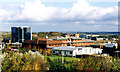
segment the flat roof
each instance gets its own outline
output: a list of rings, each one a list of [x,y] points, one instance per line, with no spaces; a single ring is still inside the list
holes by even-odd
[[[31,26],[13,26],[17,28],[19,27],[28,28]],[[11,26],[11,28],[12,28],[12,27]]]
[[[68,40],[65,38],[55,38],[57,39],[52,39],[55,40]]]
[[[81,40],[83,38],[70,38],[73,39],[80,39]]]
[[[86,49],[90,48],[95,49],[101,49],[99,48],[87,47],[79,47],[67,46],[61,46],[59,47],[49,47],[52,48],[54,50],[61,50],[72,51],[78,49],[82,49],[86,48]]]
[[[78,49],[78,48],[71,46],[62,46],[58,47],[53,47],[54,50],[65,50],[72,51]]]

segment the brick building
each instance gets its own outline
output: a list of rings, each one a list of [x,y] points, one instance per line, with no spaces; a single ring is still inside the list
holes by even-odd
[[[66,44],[60,41],[53,40],[49,40],[45,38],[38,38],[35,40],[24,40],[26,41],[22,43],[24,44],[22,44],[24,48],[26,48],[30,50],[31,49],[35,48],[41,50],[45,50],[49,52],[51,51],[51,48],[49,47],[56,47],[63,46],[61,45],[68,46]]]
[[[62,37],[60,38],[54,38],[50,39],[44,38],[38,38],[35,40],[24,40],[26,41],[22,43],[24,44],[22,44],[24,48],[30,49],[34,48],[38,49],[42,50],[40,49],[45,50],[49,52],[51,51],[51,47],[67,46],[77,46],[75,47],[80,46],[90,46],[90,45],[95,43],[95,41],[80,39],[82,38],[75,37],[69,38],[71,37]]]

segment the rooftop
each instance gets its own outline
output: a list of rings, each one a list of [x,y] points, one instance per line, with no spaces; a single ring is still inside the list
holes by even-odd
[[[16,26],[16,28],[20,28],[18,27],[25,28],[30,28],[30,26]]]
[[[78,49],[72,46],[61,46],[59,47],[53,47],[54,50],[65,50],[72,51]]]
[[[67,46],[62,46],[58,47],[49,47],[55,50],[63,50],[72,51],[78,49],[88,48],[92,48],[93,49],[93,48],[94,47],[79,47]],[[94,49],[101,49],[99,48],[94,48]]]

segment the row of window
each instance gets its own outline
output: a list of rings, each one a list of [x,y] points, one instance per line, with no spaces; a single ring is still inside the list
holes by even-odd
[[[58,41],[66,41],[66,42],[71,40],[60,40]],[[81,40],[72,40],[73,41],[83,41]]]
[[[62,54],[62,51],[59,51],[59,55],[60,54]],[[64,54],[68,54],[66,53],[68,52],[64,51],[63,50]],[[58,51],[53,51],[53,53],[57,53]],[[71,52],[68,53],[72,54],[72,50]]]
[[[91,43],[95,43],[93,42],[89,42],[85,43],[87,42],[84,42],[80,43],[71,43],[74,44],[84,44]]]
[[[48,46],[61,46],[63,44],[51,44]]]

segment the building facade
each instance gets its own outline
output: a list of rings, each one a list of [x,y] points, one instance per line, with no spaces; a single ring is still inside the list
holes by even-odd
[[[83,40],[80,38],[54,38],[50,39],[46,38],[38,38],[35,40],[24,40],[26,41],[22,43],[23,47],[23,48],[32,49],[37,48],[35,49],[40,49],[45,50],[49,52],[51,51],[51,47],[55,47],[66,46],[73,46],[77,47],[84,46],[90,46],[90,45],[95,43],[95,41]]]
[[[83,46],[89,46],[95,43],[96,41],[85,39],[74,37],[69,38],[71,37],[67,38],[54,38],[53,40],[61,41],[62,42],[66,44],[68,45],[66,46],[74,46],[78,47]]]
[[[32,40],[32,36],[31,27],[27,26],[19,26],[15,27],[11,27],[11,41],[12,43],[17,42],[21,43],[25,41],[23,40]]]
[[[66,46],[67,46],[67,45],[60,41],[49,40],[45,38],[38,38],[35,40],[25,40],[22,44],[23,48],[30,50],[33,49],[38,49],[42,51],[43,50],[47,50],[45,51],[50,52],[51,51],[51,47],[55,47],[64,46],[62,45]]]
[[[66,46],[62,46],[58,47],[53,47],[51,51],[53,53],[51,54],[59,55],[70,56],[74,56],[75,57],[77,55],[93,55],[102,54],[102,50],[104,50],[99,48],[85,47],[80,47]]]

